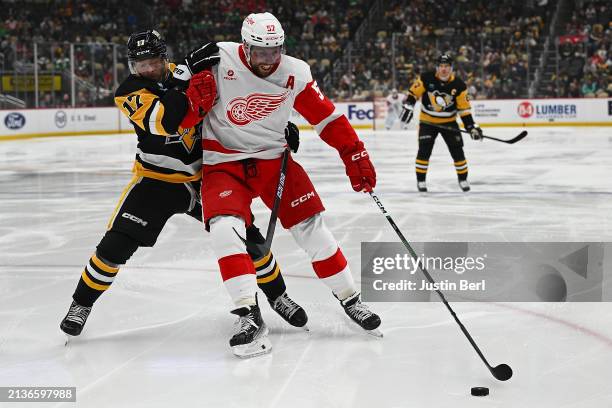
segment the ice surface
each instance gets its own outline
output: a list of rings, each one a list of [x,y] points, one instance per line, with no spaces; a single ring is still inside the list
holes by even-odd
[[[308,310],[310,333],[287,326],[266,304],[262,306],[274,347],[271,355],[245,361],[234,358],[227,345],[234,317],[227,313],[231,306],[220,279],[206,232],[186,215],[172,218],[153,249],[140,249],[119,274],[112,288],[95,306],[84,333],[65,347],[59,324],[84,265],[100,239],[120,193],[129,180],[135,145],[133,135],[37,139],[0,143],[0,385],[77,386],[77,407],[377,407],[600,407],[612,405],[612,306],[608,303],[460,303],[453,305],[493,365],[505,362],[513,367],[515,376],[505,384],[495,381],[484,367],[441,303],[383,303],[371,305],[383,318],[384,340],[369,337],[350,323],[324,285],[317,282],[306,257],[279,226],[272,246],[288,283],[290,295]],[[416,194],[414,168],[417,141],[414,132],[361,132],[378,171],[377,193],[409,241],[612,241],[612,128],[529,128],[530,136],[516,145],[465,140],[472,192],[460,193],[446,146],[439,139],[430,162],[429,195]],[[360,242],[398,240],[369,196],[352,192],[337,154],[310,132],[302,132],[302,145],[296,158],[309,172],[327,208],[325,219],[340,243],[358,280]],[[258,202],[253,205],[258,224],[265,228],[269,212]],[[522,129],[485,129],[492,136],[511,138]],[[479,399],[468,394],[472,386],[489,386],[490,396]],[[26,405],[1,403],[2,408]],[[41,406],[75,406],[45,403]]]

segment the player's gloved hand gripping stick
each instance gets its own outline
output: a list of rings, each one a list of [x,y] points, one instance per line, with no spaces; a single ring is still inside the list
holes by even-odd
[[[455,320],[459,326],[461,330],[486,366],[494,377],[498,380],[505,381],[511,378],[513,374],[513,372],[510,366],[506,364],[501,364],[495,367],[491,366],[465,327],[459,319],[454,311],[451,307],[443,294],[440,290],[436,290],[436,292]],[[418,261],[419,268],[430,283],[435,284],[434,280],[419,259],[416,253],[412,248],[379,199],[373,191],[368,192],[379,208],[413,258]]]

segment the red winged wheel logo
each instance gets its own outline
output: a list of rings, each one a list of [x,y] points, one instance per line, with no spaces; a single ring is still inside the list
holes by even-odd
[[[262,120],[278,109],[287,98],[289,94],[289,90],[281,94],[268,94],[256,93],[243,97],[237,97],[230,101],[226,109],[228,119],[234,124],[238,126],[244,126],[254,121]]]

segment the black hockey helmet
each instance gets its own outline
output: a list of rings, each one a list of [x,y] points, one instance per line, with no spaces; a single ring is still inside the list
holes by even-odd
[[[446,64],[450,65],[452,66],[454,61],[453,58],[450,53],[446,52],[440,54],[437,59],[437,65]]]
[[[130,69],[132,72],[132,62],[150,58],[159,57],[163,59],[167,58],[166,52],[167,52],[166,44],[157,30],[148,30],[142,32],[134,33],[130,36],[127,43],[128,53],[128,61],[130,64]]]

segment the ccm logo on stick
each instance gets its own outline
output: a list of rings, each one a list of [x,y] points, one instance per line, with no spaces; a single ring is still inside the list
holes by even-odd
[[[291,202],[291,207],[295,207],[315,196],[315,195],[314,191],[312,191]]]

